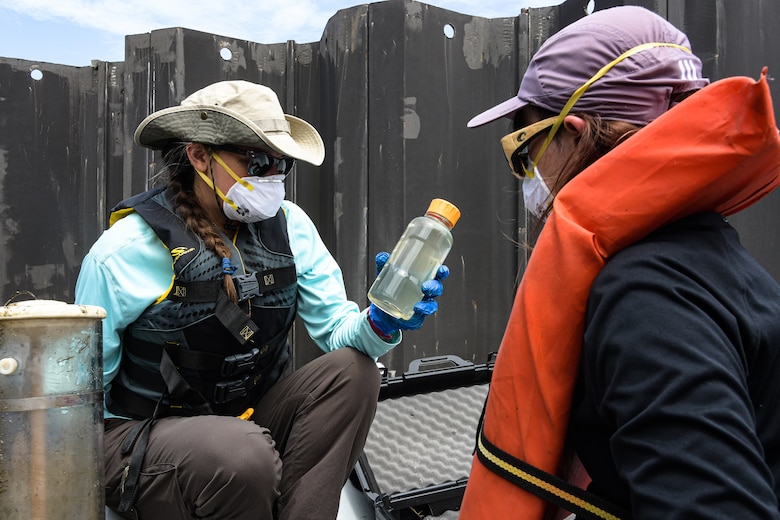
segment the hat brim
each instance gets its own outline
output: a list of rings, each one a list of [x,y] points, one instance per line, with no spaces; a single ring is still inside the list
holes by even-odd
[[[155,112],[143,120],[136,129],[134,139],[138,145],[154,149],[161,149],[176,141],[193,142],[215,145],[233,145],[254,148],[270,148],[284,155],[318,166],[324,161],[325,153],[324,143],[315,128],[305,121],[294,116],[284,115],[289,127],[289,133],[281,129],[276,130],[263,130],[254,122],[236,112],[217,105],[188,105],[172,107]]]
[[[472,128],[480,126],[496,120],[502,117],[511,117],[515,112],[528,105],[528,102],[523,101],[516,96],[515,96],[475,116],[467,123],[467,127]]]

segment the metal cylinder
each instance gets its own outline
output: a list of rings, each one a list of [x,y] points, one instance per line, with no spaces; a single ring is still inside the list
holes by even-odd
[[[104,487],[102,353],[101,319],[106,316],[105,309],[48,300],[31,300],[0,306],[0,518],[44,520],[70,518],[88,520],[104,518]]]

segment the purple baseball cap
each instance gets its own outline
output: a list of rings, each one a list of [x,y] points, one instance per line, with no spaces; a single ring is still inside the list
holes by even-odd
[[[660,16],[645,8],[636,6],[619,6],[595,12],[567,26],[546,40],[529,63],[516,96],[474,117],[467,123],[467,127],[477,127],[502,117],[513,117],[516,111],[530,104],[559,114],[575,91],[586,83],[601,69],[630,49],[647,43],[663,43],[679,45],[691,49],[687,36]],[[573,107],[572,112],[586,112],[598,114],[604,119],[623,121],[643,125],[655,119],[670,108],[671,95],[703,88],[710,80],[701,77],[702,64],[698,56],[677,47],[659,46],[640,51],[620,61],[602,77],[589,86]]]

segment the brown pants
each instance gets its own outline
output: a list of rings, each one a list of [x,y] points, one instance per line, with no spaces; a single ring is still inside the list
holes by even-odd
[[[342,489],[362,450],[376,409],[380,381],[378,368],[372,359],[351,348],[344,348],[323,355],[278,382],[258,403],[250,421],[221,416],[167,417],[157,421],[152,429],[140,479],[134,517],[141,520],[230,519],[293,519],[335,519]],[[120,447],[126,435],[138,421],[112,420],[106,428],[106,504],[113,509],[118,507],[123,475],[131,457],[121,455]]]

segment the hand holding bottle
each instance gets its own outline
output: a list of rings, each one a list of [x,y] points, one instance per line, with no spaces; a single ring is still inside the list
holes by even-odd
[[[433,199],[424,215],[414,218],[408,225],[393,249],[392,253],[382,263],[376,279],[367,293],[369,301],[386,313],[401,320],[412,320],[414,313],[414,307],[423,295],[422,286],[425,281],[434,278],[452,246],[453,240],[451,230],[460,217],[460,212],[456,206],[443,199]]]
[[[449,276],[449,270],[446,265],[442,265],[437,269],[434,279],[425,281],[422,285],[423,299],[414,305],[414,314],[406,320],[391,316],[372,303],[369,307],[369,319],[374,327],[381,335],[388,337],[398,330],[415,330],[421,327],[426,317],[437,312],[438,304],[435,299],[443,293],[443,281]],[[390,256],[388,252],[381,252],[376,255],[376,272],[379,274]]]

